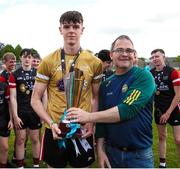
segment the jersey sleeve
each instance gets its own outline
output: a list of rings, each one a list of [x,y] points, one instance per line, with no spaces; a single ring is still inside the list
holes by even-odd
[[[97,61],[95,62],[94,69],[94,76],[92,82],[93,83],[97,83],[101,82],[101,80],[103,75],[102,71],[103,73],[102,66],[102,62],[97,58],[96,57]]]
[[[10,96],[10,89],[8,85],[6,88],[6,91],[5,96],[6,100],[8,100],[9,102]]]
[[[174,69],[171,74],[171,78],[172,80],[173,86],[180,86],[180,71],[176,69]]]
[[[16,83],[15,78],[13,73],[11,73],[9,77],[9,88],[16,88]]]
[[[5,87],[5,99],[8,100],[9,100],[10,95],[9,88],[8,84],[5,82],[7,82],[5,77],[4,76],[0,76],[0,83],[3,83],[7,85],[3,86]]]
[[[48,83],[49,79],[50,79],[49,66],[46,59],[44,60],[42,60],[42,62],[39,66],[37,71],[36,80],[37,81],[44,83]]]
[[[131,85],[127,93],[122,102],[118,105],[118,109],[120,114],[121,121],[128,120],[134,117],[139,113],[141,109],[143,109],[150,99],[154,96],[155,90],[155,84],[154,79],[152,75],[149,71],[143,70],[142,70],[136,74],[136,77],[134,81]]]
[[[6,82],[6,78],[4,76],[0,76],[0,82]]]
[[[100,138],[104,138],[106,134],[104,133],[106,133],[105,126],[107,124],[103,123],[96,123],[95,137],[96,139]],[[103,110],[103,88],[101,83],[99,91],[99,111]]]

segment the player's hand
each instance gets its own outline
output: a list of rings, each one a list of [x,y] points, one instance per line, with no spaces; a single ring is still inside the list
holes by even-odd
[[[166,124],[170,116],[170,113],[167,112],[163,114],[160,118],[160,123],[162,124]]]
[[[82,135],[83,133],[82,138],[86,138],[90,136],[94,133],[94,124],[92,123],[87,123],[83,125],[81,125],[82,131]]]
[[[13,119],[14,121],[14,125],[15,129],[22,129],[23,123],[23,121],[21,120],[22,119],[17,116]]]
[[[61,132],[59,128],[57,123],[55,123],[51,125],[51,128],[54,141],[55,140],[62,139],[62,138],[58,136],[62,133]]]

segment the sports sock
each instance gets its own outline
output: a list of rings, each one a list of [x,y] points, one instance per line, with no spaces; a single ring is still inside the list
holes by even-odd
[[[166,167],[166,159],[164,158],[160,158],[160,166],[165,167]]]
[[[7,168],[7,163],[5,164],[0,163],[0,168]]]
[[[39,168],[39,158],[33,158],[33,167],[35,168]]]

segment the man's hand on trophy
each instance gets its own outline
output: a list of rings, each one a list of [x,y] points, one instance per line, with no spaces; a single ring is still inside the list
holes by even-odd
[[[68,113],[66,117],[67,120],[71,120],[69,121],[71,122],[86,123],[91,121],[91,113],[85,111],[79,108],[78,108],[72,107],[74,108],[69,108],[67,111]]]
[[[54,141],[55,140],[61,139],[63,138],[59,136],[61,133],[61,131],[56,123],[53,123],[51,126],[52,133]]]

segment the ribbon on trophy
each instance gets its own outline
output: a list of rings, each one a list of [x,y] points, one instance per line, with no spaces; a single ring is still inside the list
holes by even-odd
[[[77,107],[79,106],[79,102],[82,94],[83,84],[84,86],[84,80],[85,78],[83,73],[84,72],[77,68],[74,68],[74,70],[64,77],[65,94],[66,94],[67,107],[64,111],[64,113],[60,120],[59,127],[62,133],[61,135],[60,133],[60,137],[62,137],[62,139],[58,140],[58,144],[60,148],[63,147],[65,148],[65,142],[67,138],[72,138],[81,137],[82,132],[81,134],[80,124],[78,123],[70,123],[70,121],[66,120],[65,119],[67,115],[67,111],[66,110],[71,107]]]

